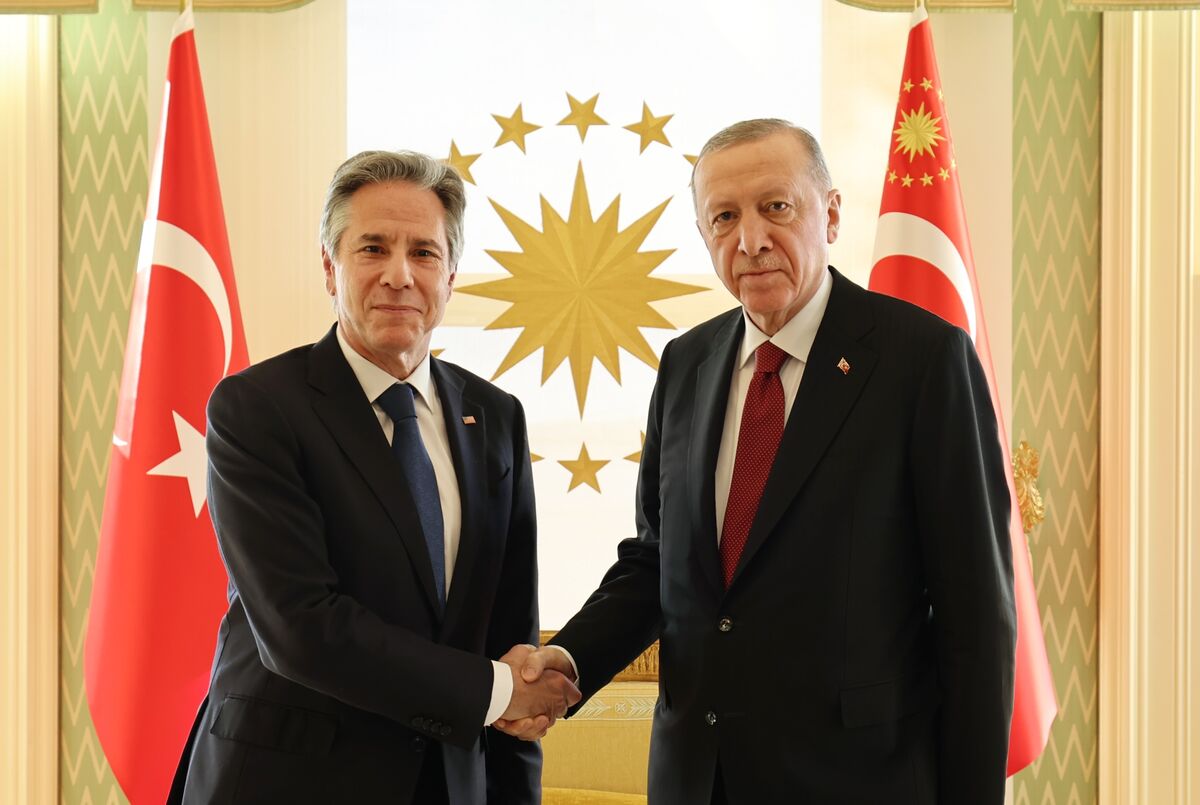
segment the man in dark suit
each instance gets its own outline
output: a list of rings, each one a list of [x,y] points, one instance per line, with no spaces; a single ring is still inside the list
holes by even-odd
[[[552,667],[577,678],[587,698],[657,638],[660,642],[660,688],[650,751],[649,798],[652,805],[801,803],[991,805],[1003,802],[1016,631],[1008,531],[1009,501],[995,415],[974,347],[964,332],[907,303],[865,291],[828,267],[828,247],[837,237],[841,204],[814,138],[781,120],[741,122],[716,135],[703,149],[692,177],[698,224],[721,280],[742,305],[673,340],[664,351],[650,407],[637,490],[637,537],[624,542],[600,587],[551,643],[527,658],[527,680]],[[538,735],[546,724],[522,719],[500,725],[524,738]]]
[[[333,299],[338,322],[323,339],[256,365],[218,385],[208,405],[209,506],[229,579],[229,609],[221,625],[207,703],[198,716],[174,793],[190,803],[283,803],[378,802],[469,805],[540,802],[540,749],[485,727],[498,717],[533,716],[544,726],[579,698],[574,686],[559,674],[528,684],[516,672],[510,645],[535,642],[538,634],[534,497],[525,425],[521,403],[484,380],[429,355],[430,334],[442,318],[462,249],[465,194],[458,174],[429,157],[409,152],[363,152],[340,166],[331,183],[320,228],[326,286]]]

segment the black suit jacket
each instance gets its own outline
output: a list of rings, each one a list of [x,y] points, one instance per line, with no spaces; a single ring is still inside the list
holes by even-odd
[[[208,406],[209,504],[222,556],[230,576],[229,609],[220,627],[209,695],[194,727],[184,798],[188,803],[295,803],[380,802],[409,803],[430,742],[440,742],[452,803],[532,803],[540,800],[540,748],[482,727],[494,681],[491,663],[515,643],[537,642],[536,540],[533,486],[523,412],[518,400],[452,364],[432,360],[432,372],[441,400],[462,503],[461,538],[444,617],[436,604],[432,567],[415,509],[375,414],[331,330],[321,341],[262,362],[218,384]]]
[[[1002,802],[1013,680],[1015,625],[1008,522],[1010,506],[995,415],[974,347],[964,332],[909,304],[863,290],[834,272],[832,290],[748,541],[728,592],[720,579],[714,501],[714,474],[734,362],[745,326],[739,309],[717,317],[671,342],[664,351],[650,408],[637,491],[637,537],[620,544],[619,557],[594,595],[554,639],[577,659],[585,700],[655,639],[660,638],[660,688],[650,751],[649,792],[652,805],[709,803],[718,762],[733,803],[854,803],[986,805]]]

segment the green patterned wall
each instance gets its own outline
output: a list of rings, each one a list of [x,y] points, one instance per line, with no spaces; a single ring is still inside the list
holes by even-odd
[[[98,14],[63,15],[60,28],[61,338],[61,678],[60,797],[65,804],[125,802],[100,748],[88,711],[83,682],[83,648],[111,438],[148,177],[145,13],[130,11],[129,0],[102,0]]]
[[[1098,653],[1098,542],[1100,175],[1101,15],[1065,10],[1062,0],[1019,0],[1014,17],[1013,166],[1013,333],[1014,443],[1024,439],[1041,453],[1040,485],[1047,508],[1047,520],[1032,533],[1032,560],[1047,646],[1060,707],[1046,753],[1014,780],[1015,805],[1090,805],[1098,800]]]

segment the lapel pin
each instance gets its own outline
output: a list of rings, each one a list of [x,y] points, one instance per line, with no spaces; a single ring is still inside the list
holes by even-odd
[[[848,375],[851,367],[848,361],[842,356],[837,364],[837,368],[838,368],[842,371],[844,375]]]
[[[476,424],[476,418],[472,415],[462,416],[462,421],[464,425],[471,425]]]

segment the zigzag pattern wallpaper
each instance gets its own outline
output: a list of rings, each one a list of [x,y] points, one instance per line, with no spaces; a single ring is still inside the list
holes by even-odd
[[[61,696],[60,791],[64,804],[125,802],[100,748],[87,708],[83,674],[83,647],[132,288],[148,182],[146,43],[145,13],[132,13],[128,0],[102,0],[98,14],[62,16],[60,31],[61,335]]]
[[[1065,10],[1059,0],[1021,0],[1014,17],[1013,158],[1013,332],[1014,444],[1024,439],[1041,453],[1040,487],[1047,509],[1046,521],[1031,534],[1031,554],[1047,646],[1060,707],[1047,750],[1037,762],[1014,778],[1016,805],[1085,805],[1098,799],[1098,707],[1098,546],[1100,175],[1101,15]]]
[[[1014,442],[1025,439],[1042,453],[1042,486],[1049,517],[1031,536],[1034,571],[1061,710],[1046,754],[1014,781],[1017,805],[1087,805],[1097,797],[1097,569],[1100,15],[1064,11],[1059,0],[1021,0],[1014,18]],[[104,759],[91,724],[84,693],[82,652],[133,276],[148,179],[147,91],[159,92],[161,77],[146,76],[146,14],[132,11],[128,0],[102,0],[98,14],[62,16],[60,39],[62,333],[61,796],[63,803],[120,803],[125,801]]]

